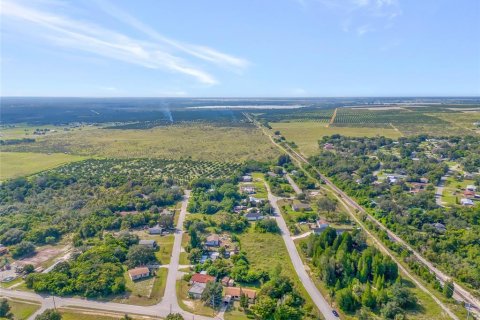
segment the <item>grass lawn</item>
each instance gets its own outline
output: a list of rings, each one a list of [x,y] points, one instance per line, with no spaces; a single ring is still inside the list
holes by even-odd
[[[109,157],[129,158],[134,157],[155,157],[171,159],[177,159],[191,157],[196,160],[213,160],[239,162],[249,159],[264,161],[277,157],[280,153],[270,142],[268,138],[259,130],[253,127],[228,127],[212,126],[204,124],[187,124],[141,130],[103,129],[99,128],[88,130],[65,132],[40,138],[34,143],[4,147],[2,150],[16,151],[65,152],[82,155],[95,155]]]
[[[238,235],[240,242],[240,249],[245,252],[250,263],[250,268],[253,270],[264,270],[268,272],[273,270],[279,264],[282,268],[282,273],[286,276],[290,278],[301,295],[305,298],[307,307],[311,307],[314,314],[318,313],[310,297],[301,283],[295,271],[282,238],[279,234],[263,233],[255,232],[253,224],[252,227],[247,231]]]
[[[279,130],[284,137],[289,141],[294,141],[305,155],[310,156],[318,152],[319,151],[318,142],[323,136],[337,134],[341,134],[347,136],[360,137],[365,136],[370,137],[378,135],[382,135],[391,138],[397,138],[402,136],[402,133],[392,128],[364,128],[342,127],[327,127],[322,123],[310,121],[306,121],[304,122],[271,122],[272,130]]]
[[[227,320],[240,320],[253,319],[254,317],[251,311],[247,310],[247,313],[241,311],[239,306],[239,302],[235,301],[233,305],[225,312],[224,319]]]
[[[218,313],[210,307],[205,305],[201,300],[193,300],[188,297],[189,283],[183,280],[178,280],[176,284],[176,289],[178,300],[179,306],[184,310],[195,314],[207,316],[211,317]]]
[[[127,292],[122,295],[113,297],[112,301],[120,303],[140,305],[147,306],[156,304],[160,301],[164,294],[168,269],[166,268],[159,268],[155,276],[150,277],[134,281],[130,279],[126,271],[124,275],[126,282]]]
[[[157,258],[161,263],[162,264],[169,264],[170,262],[172,250],[173,250],[174,237],[173,233],[165,236],[161,236],[157,239],[155,239],[157,242],[160,248],[155,254]]]
[[[445,185],[443,191],[442,198],[441,200],[448,206],[460,205],[457,202],[457,197],[459,202],[463,197],[464,199],[463,193],[467,185],[474,185],[474,180],[469,180],[457,181],[454,176],[449,176],[445,182]],[[473,203],[479,203],[478,202]]]
[[[3,180],[32,174],[59,166],[60,165],[71,162],[85,159],[85,157],[60,153],[44,154],[46,153],[13,152],[2,152],[0,154],[0,180]]]
[[[263,173],[257,172],[253,173],[252,172],[253,183],[256,192],[253,196],[260,199],[266,199],[268,196],[266,188],[264,184],[264,178]]]
[[[16,300],[8,299],[8,302],[11,308],[11,312],[13,313],[14,317],[14,319],[18,320],[22,320],[27,319],[40,308],[40,304],[36,302],[27,301],[21,300]]]
[[[124,315],[114,314],[113,313],[91,310],[86,309],[81,311],[77,310],[78,309],[73,310],[65,308],[60,308],[59,310],[62,316],[62,320],[118,320],[122,319]],[[136,317],[137,316],[128,315],[134,319],[160,319],[158,318],[153,318],[144,316],[140,316]]]

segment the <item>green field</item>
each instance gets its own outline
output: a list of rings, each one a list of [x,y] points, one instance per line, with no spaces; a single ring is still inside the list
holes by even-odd
[[[32,174],[53,168],[63,164],[84,159],[85,157],[60,153],[44,154],[46,153],[0,152],[0,180],[3,180]]]
[[[4,151],[63,152],[87,156],[98,156],[118,158],[144,158],[142,157],[173,159],[188,158],[206,160],[215,160],[240,162],[248,159],[263,160],[268,160],[278,155],[278,151],[260,131],[253,127],[224,127],[201,124],[190,124],[188,125],[179,125],[142,130],[98,129],[71,131],[38,138],[36,142],[27,144],[6,146],[2,147]]]
[[[12,312],[14,316],[14,319],[18,320],[22,320],[27,319],[40,308],[39,304],[35,302],[19,300],[10,300],[9,298],[8,302],[11,308],[10,312]]]
[[[376,128],[360,127],[356,128],[352,127],[327,127],[321,123],[311,121],[309,122],[282,122],[270,123],[270,124],[274,130],[279,130],[282,135],[289,141],[294,141],[305,155],[309,156],[314,154],[319,151],[318,142],[323,136],[338,134],[349,136],[360,137],[365,136],[370,137],[378,135],[382,135],[391,138],[397,138],[403,135],[400,132],[392,128]]]

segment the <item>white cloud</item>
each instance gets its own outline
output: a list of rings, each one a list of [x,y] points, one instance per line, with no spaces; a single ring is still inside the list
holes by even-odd
[[[110,2],[106,0],[98,0],[97,2],[102,9],[108,14],[138,30],[149,36],[153,39],[197,58],[220,65],[232,66],[239,68],[244,68],[250,64],[247,60],[223,53],[209,47],[184,43],[168,38],[119,8],[115,6]]]
[[[323,6],[338,14],[341,18],[340,27],[345,32],[355,32],[358,36],[362,36],[368,33],[376,30],[390,28],[393,24],[395,19],[401,15],[402,11],[398,0],[318,0]]]
[[[184,44],[164,37],[147,27],[132,18],[129,24],[147,33],[157,41],[141,41],[112,30],[106,29],[98,25],[77,20],[57,14],[52,10],[41,10],[9,0],[2,0],[2,7],[1,14],[2,18],[12,18],[29,24],[22,24],[24,31],[33,31],[34,35],[48,40],[55,45],[71,48],[88,52],[111,59],[119,60],[128,63],[134,64],[153,69],[162,69],[192,77],[203,84],[212,85],[219,83],[211,74],[194,66],[179,56],[172,53],[175,49],[214,63],[238,67],[244,67],[248,64],[245,60],[228,55],[207,47]],[[170,48],[158,44],[157,42],[161,38],[165,44],[169,44]]]

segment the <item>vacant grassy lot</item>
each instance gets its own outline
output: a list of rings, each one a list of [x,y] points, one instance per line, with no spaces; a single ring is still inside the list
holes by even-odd
[[[85,159],[85,157],[71,155],[60,153],[44,154],[46,153],[34,153],[12,152],[0,152],[0,180],[3,180],[33,174],[45,170],[53,168],[66,163]]]
[[[467,133],[471,134],[476,133],[480,133],[480,127],[473,124],[480,121],[480,111],[471,111],[473,112],[451,113],[435,113],[430,115],[438,118],[448,122],[454,127],[458,130],[461,130]]]
[[[305,155],[309,156],[314,154],[319,151],[318,144],[318,140],[325,136],[336,134],[357,137],[365,136],[370,137],[378,135],[381,135],[392,138],[397,138],[403,135],[399,132],[392,128],[370,128],[334,127],[325,127],[325,124],[311,121],[309,122],[282,122],[270,123],[274,131],[275,130],[279,130],[284,137],[289,141],[294,141]]]
[[[66,152],[79,155],[95,155],[107,157],[123,158],[136,157],[156,157],[170,159],[177,159],[191,157],[192,159],[215,160],[240,162],[248,159],[267,160],[278,155],[278,151],[260,131],[253,127],[223,127],[200,124],[190,124],[188,125],[179,125],[142,130],[97,129],[65,132],[39,138],[35,143],[11,146],[6,146],[1,150],[16,151],[53,152]]]
[[[104,312],[97,310],[90,310],[86,309],[81,311],[75,309],[75,311],[65,308],[60,308],[59,310],[62,316],[62,320],[118,320],[123,319],[124,315],[110,313],[108,312]],[[136,316],[128,315],[133,319],[160,319],[158,318],[154,318],[143,316]]]
[[[34,302],[19,300],[10,300],[9,298],[8,302],[11,308],[11,310],[10,310],[13,314],[14,315],[14,319],[18,320],[22,320],[27,319],[37,310],[41,307],[38,303]]]
[[[279,265],[282,269],[282,274],[290,278],[301,295],[305,298],[307,307],[312,308],[313,313],[317,315],[318,311],[314,306],[310,297],[301,283],[295,271],[282,238],[279,234],[265,233],[260,233],[255,231],[254,223],[248,231],[238,235],[240,242],[241,251],[245,251],[250,264],[250,268],[253,270],[264,270],[268,272],[272,271]]]

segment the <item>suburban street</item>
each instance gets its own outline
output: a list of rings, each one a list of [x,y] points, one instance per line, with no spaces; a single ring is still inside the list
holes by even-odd
[[[184,198],[182,202],[179,218],[176,228],[171,260],[169,265],[166,286],[164,296],[159,304],[151,306],[145,306],[133,305],[110,302],[102,302],[94,300],[75,298],[69,298],[55,297],[48,295],[42,295],[31,292],[6,289],[0,288],[0,296],[39,302],[42,307],[28,319],[33,320],[35,316],[47,309],[63,307],[75,307],[93,309],[100,311],[113,312],[121,314],[132,314],[156,317],[165,317],[170,313],[181,313],[185,319],[195,319],[199,320],[216,319],[223,319],[219,317],[214,318],[192,314],[181,309],[178,303],[176,292],[176,281],[179,276],[179,260],[183,231],[183,223],[185,219],[190,191],[186,189]]]
[[[318,170],[314,168],[315,171],[328,187],[329,186],[339,200],[343,202],[366,215],[368,219],[378,225],[382,230],[386,231],[390,238],[403,245],[414,254],[416,258],[420,261],[432,272],[433,272],[442,283],[450,278],[431,263],[420,255],[420,254],[398,236],[392,232],[376,219],[369,214],[351,198],[328,179]],[[453,298],[459,301],[462,301],[471,305],[476,314],[480,309],[480,302],[464,288],[455,283],[453,284],[455,285]],[[369,232],[358,219],[354,213],[349,210],[353,218],[361,225],[368,235],[374,239],[378,245],[383,247],[390,256],[398,263],[396,258]],[[286,151],[301,161],[308,164],[308,160],[302,155],[288,146],[290,152]],[[430,292],[412,276],[410,274],[400,263],[399,266],[424,292]],[[435,297],[431,297],[441,306],[444,311],[448,313],[451,318],[458,319],[444,304]]]
[[[322,295],[315,285],[307,272],[295,245],[294,241],[292,239],[286,223],[281,213],[277,203],[278,200],[283,199],[273,195],[267,183],[265,183],[268,194],[268,199],[274,210],[276,221],[281,230],[281,234],[284,241],[291,260],[299,278],[308,293],[317,307],[323,315],[326,320],[334,320],[338,318],[333,315],[331,306]]]

